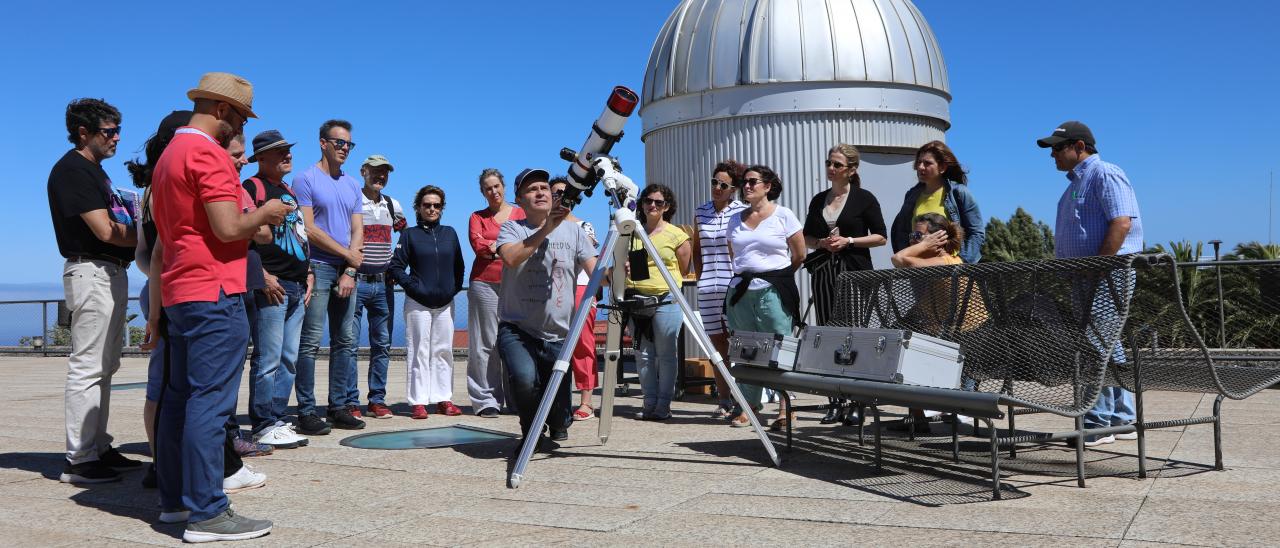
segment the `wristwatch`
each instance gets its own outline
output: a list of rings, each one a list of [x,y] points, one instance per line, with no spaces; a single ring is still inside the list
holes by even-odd
[[[357,275],[357,270],[351,267],[347,267],[342,273],[354,279]]]

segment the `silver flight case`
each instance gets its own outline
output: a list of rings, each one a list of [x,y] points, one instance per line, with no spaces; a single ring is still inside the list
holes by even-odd
[[[772,333],[740,331],[730,331],[727,359],[733,364],[791,371],[795,369],[799,338]]]
[[[904,330],[808,326],[802,335],[796,371],[824,375],[941,388],[956,389],[960,387],[963,358],[956,343]]]

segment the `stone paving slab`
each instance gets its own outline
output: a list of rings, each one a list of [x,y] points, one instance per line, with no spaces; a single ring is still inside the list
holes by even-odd
[[[774,469],[754,434],[710,417],[711,400],[697,395],[675,405],[673,419],[664,423],[632,421],[639,394],[619,399],[610,440],[600,444],[597,420],[574,423],[570,440],[550,454],[536,453],[520,489],[507,489],[504,478],[518,442],[505,440],[448,448],[396,451],[361,450],[340,445],[347,436],[461,424],[517,433],[516,416],[484,419],[470,415],[411,420],[403,403],[403,361],[392,363],[388,394],[399,417],[368,421],[367,429],[312,437],[311,446],[247,460],[269,477],[266,487],[231,495],[238,512],[275,521],[273,534],[246,544],[269,546],[680,546],[788,544],[829,545],[1204,546],[1280,545],[1280,409],[1280,391],[1268,391],[1248,400],[1223,403],[1226,471],[1214,471],[1211,425],[1151,431],[1147,438],[1149,478],[1137,479],[1136,443],[1120,442],[1087,452],[1088,488],[1076,488],[1073,452],[1058,444],[1019,447],[1017,459],[1002,458],[1002,501],[991,501],[985,439],[962,438],[960,463],[951,463],[949,428],[935,423],[935,434],[912,441],[886,434],[883,471],[874,469],[870,445],[858,445],[855,428],[820,426],[817,412],[801,412],[796,431],[796,448]],[[139,487],[140,471],[127,473],[123,483],[78,487],[58,483],[63,448],[61,405],[66,358],[0,358],[13,398],[0,414],[0,546],[123,546],[179,544],[181,526],[156,524],[155,492]],[[141,416],[144,390],[113,391],[111,429],[124,453],[147,454]],[[1202,394],[1150,393],[1146,399],[1148,420],[1183,418],[1211,412],[1213,398]],[[1038,413],[1015,417],[1021,431],[1071,430],[1072,420]],[[146,360],[126,358],[115,382],[144,381]],[[456,401],[466,412],[465,362],[455,364]],[[821,405],[823,399],[799,394],[797,406]],[[904,410],[887,408],[883,417],[897,418]],[[327,384],[320,381],[316,396],[323,403]],[[240,414],[248,388],[242,383]],[[328,378],[322,361],[317,378]],[[782,452],[784,438],[773,436]]]

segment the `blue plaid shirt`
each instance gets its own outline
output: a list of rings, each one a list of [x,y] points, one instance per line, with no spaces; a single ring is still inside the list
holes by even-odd
[[[1060,258],[1094,256],[1098,254],[1111,221],[1118,217],[1126,216],[1131,218],[1132,226],[1119,250],[1118,254],[1135,253],[1143,251],[1143,233],[1139,209],[1133,189],[1123,170],[1112,164],[1103,161],[1095,154],[1087,158],[1066,174],[1070,183],[1060,199],[1058,205],[1055,232],[1055,255]]]

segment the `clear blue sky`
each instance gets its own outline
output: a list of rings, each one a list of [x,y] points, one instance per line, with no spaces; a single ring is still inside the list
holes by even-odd
[[[262,117],[246,126],[249,135],[275,127],[295,141],[295,166],[318,160],[317,127],[325,118],[341,117],[354,122],[353,171],[367,154],[382,153],[396,165],[388,192],[407,203],[420,185],[438,184],[449,192],[444,222],[464,228],[468,213],[482,206],[475,177],[485,167],[498,167],[510,176],[529,165],[564,171],[557,150],[580,145],[613,84],[640,88],[653,39],[677,2],[648,0],[641,2],[265,2],[232,4],[137,2],[109,4],[11,3],[0,26],[3,130],[0,141],[8,184],[2,206],[7,264],[0,282],[58,283],[61,268],[48,215],[45,190],[49,168],[67,149],[62,110],[76,96],[102,97],[122,109],[125,128],[117,156],[104,163],[117,186],[130,186],[122,161],[135,156],[164,113],[189,106],[184,93],[207,71],[229,71],[245,76],[256,85],[255,109]],[[1124,167],[1137,189],[1149,243],[1180,239],[1267,240],[1268,172],[1279,168],[1280,89],[1280,40],[1272,27],[1280,13],[1274,2],[969,2],[918,0],[947,60],[954,99],[948,140],[971,173],[971,185],[986,216],[1008,217],[1019,204],[1050,223],[1065,180],[1034,141],[1064,120],[1078,118],[1093,126],[1103,157]],[[626,139],[615,150],[629,173],[641,179],[644,163],[639,117],[632,117]],[[602,199],[586,202],[580,214],[601,227],[607,218]]]

